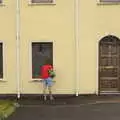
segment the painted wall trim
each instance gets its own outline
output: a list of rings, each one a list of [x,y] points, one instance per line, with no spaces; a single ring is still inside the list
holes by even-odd
[[[96,80],[95,78],[96,82],[95,80],[96,86],[95,92],[98,96],[99,92],[99,43],[100,39],[99,37],[96,43],[97,44],[96,47],[96,67],[97,65],[96,70]]]
[[[17,96],[19,100],[20,96],[20,0],[16,0],[16,69],[17,73],[16,71],[17,77]]]
[[[79,54],[79,49],[80,51],[79,46],[79,0],[75,0],[74,3],[74,7],[75,11],[74,9],[75,13],[75,17],[74,15],[75,21],[75,25],[74,23],[75,27],[75,47],[76,51],[75,49],[76,53],[75,52],[76,56],[75,58],[76,60],[76,84],[75,82],[76,90],[76,96],[80,95],[79,94],[79,88],[80,78],[79,73],[80,75],[79,71],[80,73],[79,66],[79,61],[80,63]]]

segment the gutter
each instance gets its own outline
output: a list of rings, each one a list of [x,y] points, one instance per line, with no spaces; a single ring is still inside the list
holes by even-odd
[[[16,68],[17,82],[17,97],[19,100],[20,96],[20,0],[16,0]]]
[[[75,0],[74,3],[74,13],[75,11],[74,15],[75,13],[74,18],[75,33],[75,48],[76,58],[75,56],[76,62],[76,78],[75,89],[75,93],[77,97],[79,94],[79,82],[80,78],[79,73],[80,69],[79,71],[79,61],[80,63],[79,56],[79,0]]]

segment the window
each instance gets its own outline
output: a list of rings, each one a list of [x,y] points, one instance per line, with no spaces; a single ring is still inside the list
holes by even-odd
[[[0,0],[0,4],[1,4],[3,0]]]
[[[35,78],[40,78],[41,72],[41,66],[46,63],[49,64],[53,65],[53,43],[51,42],[32,42],[32,76],[33,80]]]
[[[120,2],[120,0],[100,0],[100,2],[102,2],[113,3],[116,2],[114,3]]]
[[[0,43],[0,79],[3,78],[3,43]]]
[[[31,0],[31,3],[53,3],[55,1],[53,0]]]

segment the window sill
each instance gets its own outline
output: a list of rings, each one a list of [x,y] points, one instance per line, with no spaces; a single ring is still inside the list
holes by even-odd
[[[4,8],[5,4],[4,3],[0,3],[0,6],[3,6]]]
[[[6,82],[8,82],[2,79],[0,79],[0,82],[4,82],[2,83]]]
[[[36,83],[37,82],[42,82],[42,79],[31,79],[33,80],[29,81],[30,82]]]
[[[97,5],[120,5],[120,2],[97,2]]]
[[[37,80],[32,80],[28,82],[37,83],[42,83],[44,81],[41,79],[35,79]],[[57,81],[53,80],[54,83]]]

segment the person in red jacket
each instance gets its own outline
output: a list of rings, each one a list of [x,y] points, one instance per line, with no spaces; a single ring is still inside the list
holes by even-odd
[[[43,92],[44,96],[44,100],[47,100],[46,91],[48,87],[50,98],[50,100],[53,100],[54,99],[52,95],[52,88],[53,82],[53,78],[50,74],[49,71],[53,71],[53,66],[49,64],[46,64],[42,66],[41,69],[41,78],[43,79],[44,87]]]

